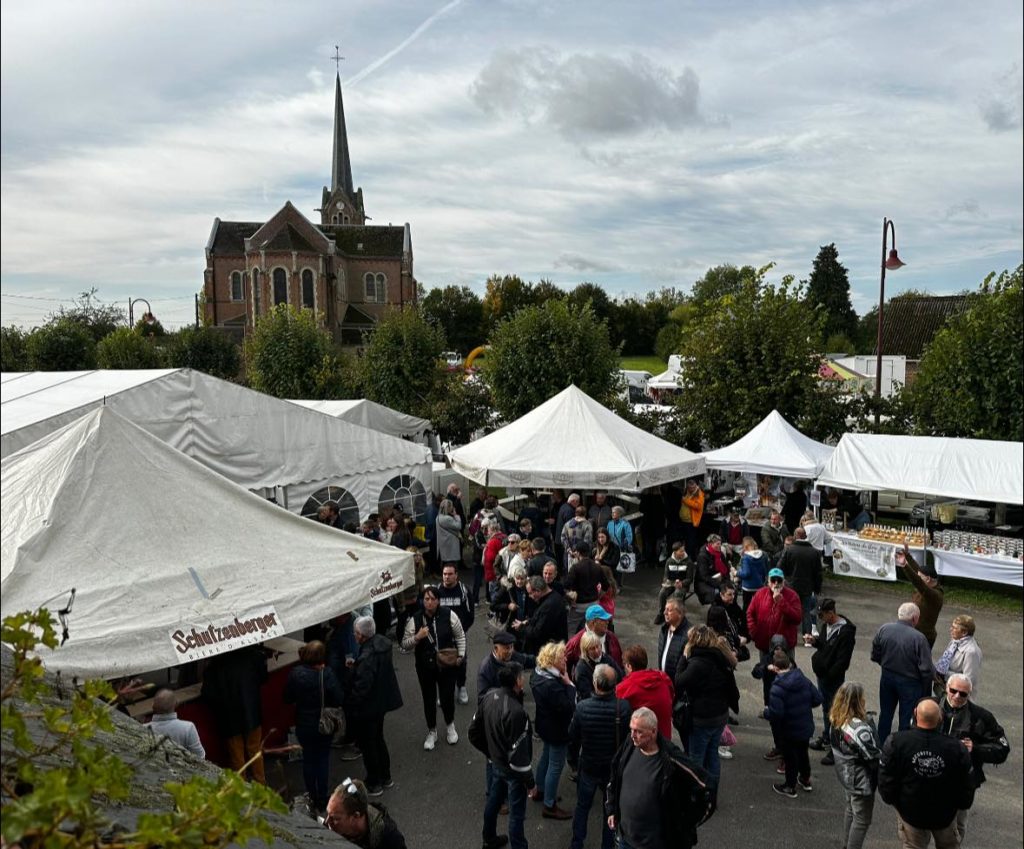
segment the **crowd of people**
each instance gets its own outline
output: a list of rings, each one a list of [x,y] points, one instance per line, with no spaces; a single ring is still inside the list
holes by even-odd
[[[859,849],[871,824],[876,793],[895,809],[903,846],[962,846],[974,793],[984,780],[983,764],[1003,763],[1010,749],[997,719],[975,702],[983,659],[972,616],[954,616],[948,643],[933,661],[937,621],[944,599],[940,578],[904,548],[898,561],[913,585],[913,595],[871,639],[870,659],[879,666],[876,714],[868,709],[873,687],[846,679],[857,645],[857,627],[836,599],[822,596],[828,533],[812,512],[774,511],[756,539],[738,511],[725,516],[717,533],[697,538],[705,494],[693,480],[683,489],[676,512],[683,535],[665,547],[661,587],[648,601],[632,595],[630,604],[655,606],[656,650],[621,643],[613,628],[623,579],[622,554],[633,554],[635,534],[622,509],[600,494],[587,507],[575,493],[545,512],[530,503],[511,524],[484,491],[466,511],[454,484],[436,506],[426,557],[418,549],[412,517],[389,516],[380,529],[368,523],[362,531],[416,552],[416,585],[389,602],[339,618],[324,635],[304,644],[283,695],[295,708],[295,726],[310,809],[328,826],[363,847],[398,849],[405,839],[378,799],[394,784],[384,728],[386,715],[404,706],[394,665],[394,644],[413,656],[426,729],[423,749],[460,743],[454,706],[469,703],[467,634],[484,612],[492,649],[476,663],[476,711],[463,736],[486,756],[482,837],[485,849],[525,849],[528,801],[537,802],[543,819],[572,821],[570,848],[582,849],[595,796],[603,797],[602,847],[689,847],[716,808],[741,706],[736,674],[744,663],[763,684],[757,714],[769,723],[773,745],[763,756],[777,765],[773,792],[790,799],[813,790],[810,751],[819,751],[844,791],[843,847]],[[213,659],[202,687],[219,723],[231,764],[262,782],[258,693],[266,672],[254,647]],[[174,714],[173,695],[164,690],[153,728],[202,756],[201,743]],[[343,741],[343,758],[362,758],[365,777],[328,789],[329,753]],[[342,706],[347,720],[343,740],[320,727],[324,708]],[[567,767],[576,786],[575,805],[563,805],[560,788]],[[468,586],[458,576],[471,560],[474,578]],[[501,814],[508,813],[507,834],[497,832]],[[435,716],[439,706],[445,724],[440,736]],[[523,700],[532,693],[532,718]]]

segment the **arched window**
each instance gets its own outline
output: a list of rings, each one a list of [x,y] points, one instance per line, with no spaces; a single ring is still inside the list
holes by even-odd
[[[395,504],[401,503],[405,515],[410,515],[416,520],[417,524],[422,524],[426,515],[426,492],[422,483],[415,477],[407,475],[400,475],[390,480],[380,493],[378,512],[386,514],[391,512]]]
[[[369,303],[384,303],[386,300],[386,287],[387,281],[386,276],[382,273],[367,272],[364,276],[365,296],[365,301]]]
[[[314,310],[315,302],[314,274],[312,270],[307,268],[302,271],[301,279],[302,283],[302,306]]]
[[[244,298],[243,294],[242,273],[239,271],[234,271],[231,275],[231,301],[242,301]]]
[[[252,279],[253,301],[253,311],[254,317],[258,317],[260,315],[261,307],[261,300],[259,276],[259,269],[253,269],[251,275]]]
[[[288,302],[288,286],[287,273],[285,269],[280,267],[273,270],[273,302],[274,306]]]
[[[319,507],[329,501],[334,502],[337,506],[342,525],[353,523],[359,526],[360,520],[360,511],[355,498],[350,492],[339,486],[330,485],[313,493],[306,501],[301,512],[302,516],[316,519]]]
[[[339,216],[335,213],[332,217],[332,224],[337,225],[339,224]]]

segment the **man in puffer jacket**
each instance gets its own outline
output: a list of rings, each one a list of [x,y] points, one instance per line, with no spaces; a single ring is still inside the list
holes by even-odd
[[[776,651],[773,658],[772,670],[778,675],[771,688],[768,715],[785,762],[786,778],[785,783],[773,785],[775,792],[792,799],[797,796],[796,785],[808,792],[812,790],[810,765],[808,751],[808,742],[814,731],[813,708],[819,706],[822,701],[820,692],[792,662],[788,654],[783,651]]]

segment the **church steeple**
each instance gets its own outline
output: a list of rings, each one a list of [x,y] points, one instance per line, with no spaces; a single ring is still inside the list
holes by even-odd
[[[362,225],[366,222],[361,189],[355,189],[352,176],[340,77],[340,71],[336,76],[333,138],[332,171],[330,187],[324,186],[320,211],[322,225]],[[336,56],[336,62],[344,57]]]
[[[340,73],[336,77],[336,85],[334,115],[334,126],[331,192],[335,192],[340,188],[351,197],[354,193],[342,95]]]

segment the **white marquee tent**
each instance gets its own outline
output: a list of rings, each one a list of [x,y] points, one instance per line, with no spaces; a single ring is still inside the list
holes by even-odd
[[[336,400],[291,400],[291,403],[326,414],[375,431],[397,437],[406,438],[423,441],[426,432],[433,429],[430,420],[403,413],[381,404],[366,399]]]
[[[844,434],[818,479],[818,484],[849,489],[901,490],[932,496],[981,500],[995,503],[1024,504],[1024,444],[1002,441],[934,437],[861,434]]]
[[[575,387],[570,386],[518,420],[449,454],[452,468],[480,484],[512,487],[573,486],[584,488],[639,489],[702,474],[705,468],[703,458],[631,425]]]
[[[708,468],[729,470],[747,473],[797,478],[814,478],[818,476],[833,453],[835,448],[816,441],[806,436],[790,424],[777,410],[773,410],[754,428],[734,443],[706,453],[704,457]]]
[[[283,488],[288,507],[297,512],[308,512],[327,499],[338,501],[345,521],[355,521],[400,499],[408,512],[422,513],[431,483],[432,457],[428,448],[346,422],[190,369],[105,371],[6,373],[0,376],[0,426],[3,458],[104,404],[165,442],[247,489]]]
[[[0,531],[0,582],[3,616],[46,605],[52,612],[65,605],[75,589],[66,645],[43,655],[44,663],[66,675],[111,677],[160,669],[297,630],[399,591],[412,579],[412,555],[299,517],[239,487],[141,429],[108,408],[100,408],[2,461],[2,527]]]

